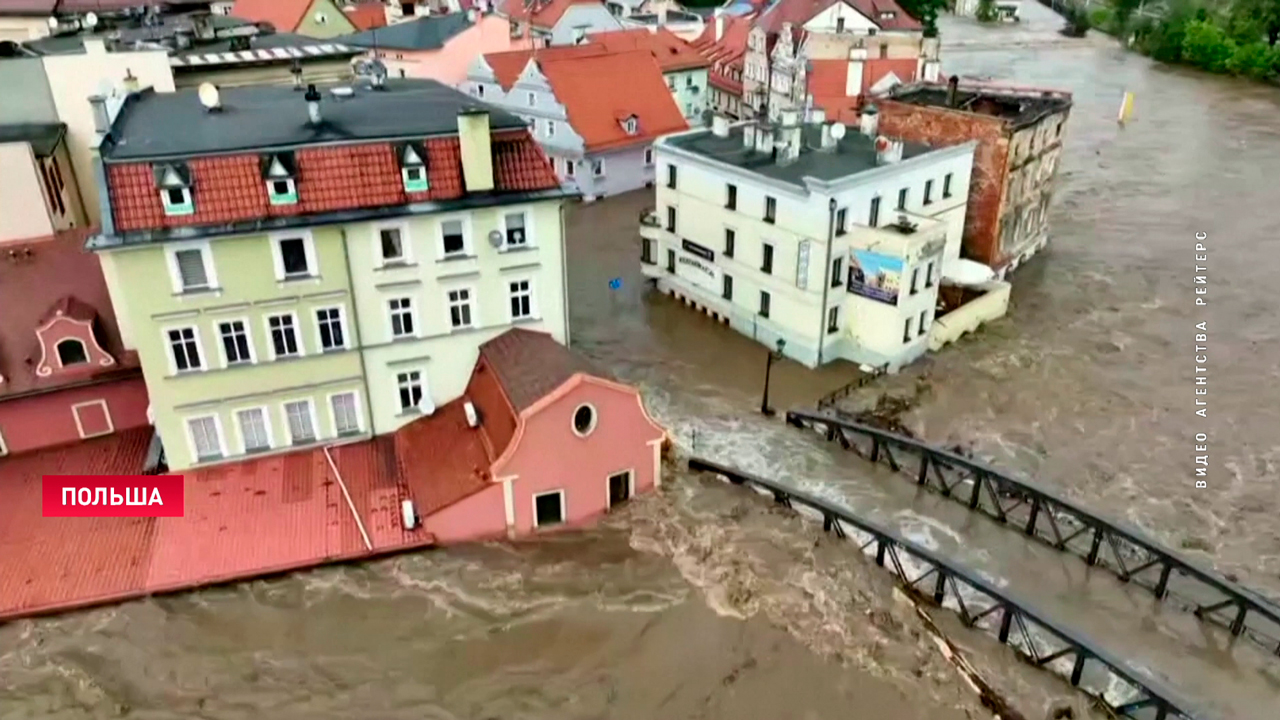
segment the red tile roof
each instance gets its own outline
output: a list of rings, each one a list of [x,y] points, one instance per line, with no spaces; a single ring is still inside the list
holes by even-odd
[[[111,163],[107,167],[109,196],[116,229],[121,232],[230,223],[343,210],[401,205],[414,202],[455,200],[464,197],[459,141],[456,136],[424,139],[431,189],[421,192],[405,192],[393,144],[380,143],[302,148],[295,152],[297,205],[271,205],[262,176],[259,153],[198,158],[187,161],[192,178],[195,213],[184,216],[166,216],[150,162]],[[493,131],[492,154],[497,191],[516,192],[557,188],[560,182],[542,150],[526,130]]]
[[[741,75],[748,36],[753,20],[753,16],[720,16],[723,24],[721,37],[716,41],[716,19],[712,18],[706,25],[701,35],[691,43],[692,47],[712,62],[708,80],[712,86],[734,95],[740,95],[742,91]]]
[[[137,373],[139,366],[136,354],[125,350],[120,339],[118,327],[98,258],[84,249],[84,241],[95,229],[88,228],[61,233],[55,236],[0,244],[0,377],[0,398],[26,392],[50,390],[94,380],[106,381]],[[56,374],[47,378],[38,377],[35,371],[41,357],[41,349],[35,330],[58,309],[63,309],[79,319],[97,318],[97,337],[104,350],[115,358],[117,365],[100,373],[90,369],[74,375]]]
[[[508,401],[516,413],[522,412],[559,387],[577,373],[585,373],[608,379],[607,374],[584,357],[557,342],[550,334],[517,328],[513,328],[481,345],[480,354],[488,363],[497,377]]]
[[[551,86],[558,101],[565,107],[568,119],[575,132],[583,138],[587,151],[592,152],[648,142],[661,135],[687,129],[687,124],[664,78],[660,67],[649,49],[614,52],[591,44],[550,51],[516,51],[487,55],[485,59],[504,88],[509,89],[529,61],[534,61]],[[623,121],[632,116],[637,119],[638,132],[630,136],[624,129]],[[616,82],[618,77],[627,77],[626,83]]]
[[[236,0],[230,13],[232,17],[255,22],[268,22],[279,32],[292,32],[297,29],[314,0]]]
[[[407,424],[395,432],[394,447],[409,496],[413,498],[419,514],[424,517],[459,501],[487,487],[492,480],[489,470],[496,456],[492,455],[479,428],[468,427],[464,408],[465,396],[437,408],[433,415]]]
[[[652,53],[660,68],[665,72],[704,68],[711,64],[710,60],[704,57],[689,43],[665,28],[659,28],[654,32],[642,28],[638,29],[595,33],[588,36],[586,45],[600,47],[611,52],[617,52],[635,50],[647,50]]]
[[[798,28],[829,7],[842,2],[857,11],[882,30],[895,30],[918,31],[923,29],[922,25],[893,0],[780,0],[777,4],[762,13],[758,23],[771,35],[780,32],[786,22]],[[882,13],[891,13],[891,17],[881,17]]]
[[[815,105],[822,108],[830,120],[848,123],[857,121],[860,94],[865,95],[874,85],[893,72],[903,82],[909,82],[915,79],[918,63],[915,58],[882,59],[876,58],[863,61],[862,87],[854,89],[854,95],[849,95],[847,85],[849,62],[845,60],[811,60],[812,69],[808,76],[809,92],[814,98]]]
[[[553,29],[570,6],[577,4],[598,4],[603,10],[603,4],[596,0],[504,0],[499,6],[499,13],[512,20],[528,22],[531,26],[548,30]]]
[[[358,31],[364,31],[387,26],[386,6],[383,2],[363,2],[344,8],[345,15]]]

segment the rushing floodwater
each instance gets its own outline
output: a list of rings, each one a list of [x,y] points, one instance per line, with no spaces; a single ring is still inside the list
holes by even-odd
[[[460,548],[0,627],[0,720],[107,718],[463,718],[517,720],[612,718],[869,718],[940,720],[989,717],[883,574],[807,524],[735,488],[681,474],[661,497],[643,498],[593,532],[538,543]],[[1075,91],[1048,254],[1017,273],[1011,317],[852,400],[921,385],[927,389],[905,422],[931,441],[969,441],[1000,464],[1057,485],[1082,502],[1135,524],[1272,595],[1280,596],[1279,439],[1275,300],[1268,294],[1277,266],[1280,97],[1275,90],[1157,67],[1101,38],[1065,42],[1054,33],[1061,22],[1037,4],[1024,3],[1022,26],[992,30],[946,21],[945,70]],[[757,416],[764,350],[666,299],[646,293],[640,279],[634,221],[649,200],[640,192],[569,212],[573,342],[645,391],[651,407],[686,449],[782,478],[894,524],[917,540],[955,555],[1209,708],[1212,718],[1280,717],[1280,672],[1249,645],[1234,647],[1184,614],[1153,609],[1149,598],[934,497],[916,497],[908,486],[809,435]],[[989,680],[1033,720],[1055,703],[1072,702],[1080,718],[1091,712],[1064,683],[1015,661],[1007,650],[936,611],[933,615]],[[1209,419],[1194,417],[1192,289],[1195,232],[1208,233],[1210,279]],[[848,380],[848,367],[809,372],[785,363],[775,372],[774,404],[808,403]],[[1209,489],[1193,488],[1193,433],[1211,435]],[[1113,120],[1124,90],[1137,93],[1135,121],[1122,131]]]

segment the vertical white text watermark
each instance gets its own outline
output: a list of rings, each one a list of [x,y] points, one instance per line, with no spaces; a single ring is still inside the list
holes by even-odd
[[[1208,398],[1208,342],[1207,311],[1208,303],[1207,232],[1197,232],[1195,245],[1194,302],[1193,320],[1195,325],[1194,342],[1194,390],[1196,425],[1194,452],[1195,487],[1202,489],[1207,488],[1209,473]]]

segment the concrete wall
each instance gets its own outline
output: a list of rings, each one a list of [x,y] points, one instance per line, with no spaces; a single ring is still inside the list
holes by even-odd
[[[0,144],[0,168],[3,168],[4,180],[0,184],[0,243],[51,235],[55,229],[45,202],[45,196],[38,168],[38,160],[34,155],[29,144],[25,142]]]
[[[115,432],[146,426],[148,401],[146,387],[141,377],[56,391],[0,402],[0,454],[14,454],[78,441],[87,436],[94,436],[104,428],[77,425],[77,412],[82,413],[82,420],[87,421],[90,412],[101,418],[101,405],[105,406],[111,429]]]
[[[58,113],[41,58],[14,58],[0,60],[0,87],[4,87],[4,101],[0,103],[0,124],[39,123],[54,123],[60,121]]]

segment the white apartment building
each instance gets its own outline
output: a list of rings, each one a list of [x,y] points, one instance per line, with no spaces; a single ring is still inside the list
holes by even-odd
[[[714,118],[712,127],[666,136],[656,143],[655,211],[641,223],[643,271],[662,292],[678,296],[771,348],[783,338],[785,355],[812,368],[838,358],[895,371],[927,351],[944,264],[958,260],[976,142],[935,149],[876,135],[875,114],[867,114],[862,129],[825,123],[820,110],[784,110],[779,124],[750,122],[731,125],[723,118]]]

